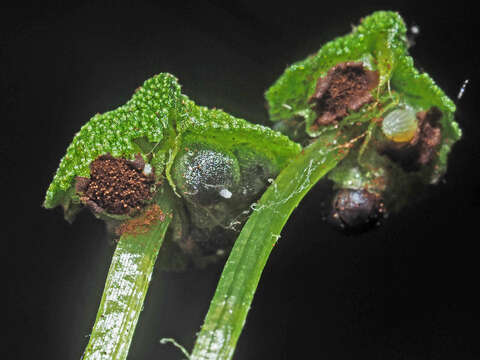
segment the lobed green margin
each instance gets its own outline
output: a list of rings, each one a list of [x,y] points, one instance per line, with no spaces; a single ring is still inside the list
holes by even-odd
[[[287,120],[302,117],[306,122],[306,132],[313,138],[321,133],[309,128],[316,117],[307,101],[314,92],[318,78],[325,75],[329,69],[339,63],[349,61],[361,61],[370,69],[380,71],[380,84],[374,97],[393,91],[400,93],[404,101],[420,109],[427,110],[436,105],[444,114],[441,120],[442,132],[442,142],[432,168],[429,181],[433,183],[446,172],[447,158],[453,144],[460,139],[462,132],[454,118],[455,104],[436,84],[428,74],[419,72],[414,66],[414,62],[408,51],[405,22],[397,12],[387,11],[378,11],[364,18],[358,26],[349,34],[338,38],[325,44],[317,53],[288,67],[280,77],[265,93],[271,121]]]
[[[133,159],[136,154],[141,153],[145,160],[157,168],[155,173],[159,178],[166,176],[174,189],[175,185],[169,175],[174,158],[181,146],[184,136],[194,137],[200,142],[214,139],[228,151],[238,145],[247,145],[259,150],[275,163],[278,168],[282,168],[289,160],[301,150],[301,146],[291,141],[287,137],[261,125],[256,125],[235,117],[221,110],[198,106],[182,93],[176,77],[164,72],[149,79],[138,89],[127,103],[114,110],[95,116],[81,128],[68,148],[47,191],[44,203],[44,208],[52,208],[62,204],[67,219],[73,219],[79,201],[75,197],[74,180],[76,176],[89,177],[89,164],[100,155],[109,153],[113,156]]]

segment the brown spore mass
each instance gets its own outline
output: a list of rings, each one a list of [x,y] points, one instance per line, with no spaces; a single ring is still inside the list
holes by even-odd
[[[362,62],[345,62],[332,67],[325,76],[318,79],[315,91],[308,102],[314,104],[313,108],[319,116],[316,121],[316,126],[329,125],[337,122],[348,114],[348,111],[355,111],[365,104],[372,102],[374,99],[371,94],[371,90],[378,86],[379,80],[378,72],[369,70],[364,67]]]
[[[417,113],[417,118],[419,121],[420,126],[419,127],[420,131],[417,135],[418,151],[419,155],[417,161],[419,165],[425,165],[429,163],[435,154],[436,148],[441,143],[441,134],[440,121],[442,114],[438,108],[432,107],[430,110]]]
[[[82,178],[78,177],[76,181],[76,190],[80,193],[82,201],[96,212],[105,211],[112,214],[127,214],[141,209],[145,202],[152,198],[151,187],[154,181],[152,177],[148,177],[141,172],[144,166],[140,160],[138,155],[134,161],[121,158],[115,158],[109,154],[100,156],[90,164],[90,179]]]
[[[119,226],[116,230],[116,234],[120,236],[124,234],[136,235],[143,234],[147,233],[150,229],[151,225],[158,221],[164,221],[166,216],[165,214],[157,204],[154,204],[145,209],[145,210],[141,215],[133,219],[126,221]]]

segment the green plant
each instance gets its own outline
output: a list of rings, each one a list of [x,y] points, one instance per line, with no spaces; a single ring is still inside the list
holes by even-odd
[[[446,169],[448,152],[462,134],[453,118],[455,106],[427,75],[417,72],[407,50],[405,24],[395,12],[377,12],[366,18],[352,33],[326,44],[314,55],[291,66],[266,93],[271,120],[276,122],[276,128],[303,144],[304,148],[276,131],[235,118],[220,110],[212,110],[198,106],[180,92],[180,86],[172,75],[160,74],[146,81],[124,106],[91,119],[74,138],[47,192],[44,207],[49,208],[61,205],[69,222],[84,205],[120,236],[109,273],[97,318],[84,359],[125,359],[127,354],[157,256],[162,269],[182,269],[190,265],[203,266],[230,253],[206,318],[190,359],[228,359],[232,357],[264,266],[290,214],[315,183],[325,176],[332,180],[338,192],[332,203],[331,222],[348,230],[362,229],[377,221],[386,210],[397,211],[410,199],[410,195],[426,184],[437,182]],[[238,239],[233,231],[244,224]]]
[[[62,205],[66,220],[72,221],[82,207],[88,207],[95,216],[105,221],[109,229],[120,237],[109,272],[96,321],[83,359],[125,359],[127,354],[160,247],[159,268],[179,270],[191,265],[202,266],[225,256],[232,246],[236,228],[244,222],[249,205],[260,195],[269,182],[302,148],[274,130],[238,119],[220,110],[212,110],[196,105],[181,92],[177,81],[171,74],[159,74],[146,81],[125,105],[104,114],[95,116],[77,133],[67,151],[47,192],[44,207],[49,208]]]
[[[348,230],[364,227],[377,220],[385,208],[397,211],[411,200],[411,195],[428,184],[435,183],[446,170],[447,156],[454,142],[460,138],[461,132],[453,118],[455,106],[428,75],[415,69],[407,50],[406,28],[400,16],[393,12],[376,12],[362,20],[352,33],[327,43],[315,54],[290,66],[266,93],[271,120],[281,122],[281,129],[297,138],[301,138],[297,128],[302,125],[308,137],[304,137],[305,149],[280,174],[255,206],[255,210],[243,228],[227,261],[209,310],[190,359],[231,359],[266,261],[288,217],[311,187],[326,174],[339,191],[332,205],[331,221]],[[394,140],[382,127],[382,120],[393,113],[395,133]],[[415,123],[416,129],[413,136],[405,136],[404,123]],[[416,119],[408,119],[393,112],[408,109],[416,115]]]

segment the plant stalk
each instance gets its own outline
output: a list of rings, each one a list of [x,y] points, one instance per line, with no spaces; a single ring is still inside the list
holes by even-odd
[[[141,312],[152,274],[155,262],[171,219],[168,215],[149,224],[147,232],[138,234],[132,233],[122,235],[116,247],[110,267],[101,301],[89,342],[82,358],[84,360],[122,360],[126,359],[138,319]]]
[[[308,147],[284,169],[269,187],[255,206],[252,213],[237,239],[225,266],[205,320],[194,347],[190,360],[226,360],[232,357],[260,278],[268,257],[279,237],[282,229],[291,213],[297,206],[306,193],[348,153],[348,146],[326,146],[324,142],[317,141]]]

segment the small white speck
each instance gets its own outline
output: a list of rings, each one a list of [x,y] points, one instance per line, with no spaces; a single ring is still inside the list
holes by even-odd
[[[151,165],[147,163],[148,164],[145,164],[143,171],[144,174],[146,175],[150,175],[152,171],[152,167]]]
[[[411,26],[410,30],[412,34],[417,35],[420,33],[420,29],[418,25],[415,25]]]
[[[463,96],[466,88],[469,82],[469,79],[466,79],[463,83],[461,87],[457,96],[457,100],[460,100]]]
[[[227,189],[221,189],[219,193],[219,195],[226,199],[230,199],[232,197],[232,193]]]

